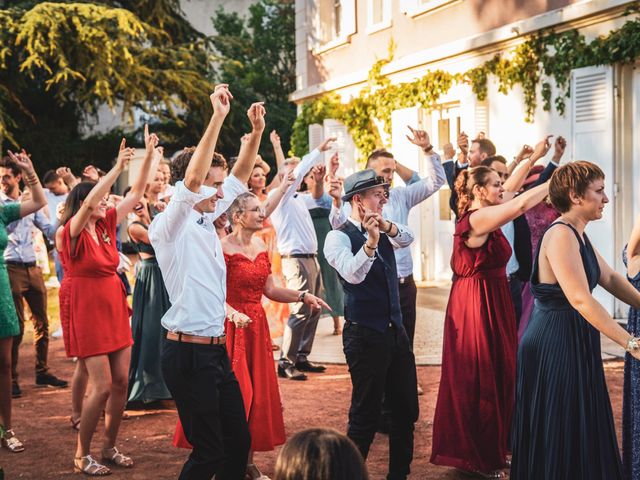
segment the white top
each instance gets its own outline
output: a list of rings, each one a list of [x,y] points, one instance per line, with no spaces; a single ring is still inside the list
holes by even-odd
[[[317,240],[309,209],[321,206],[320,199],[316,200],[309,194],[296,193],[304,178],[314,166],[322,163],[323,157],[320,150],[316,149],[303,157],[301,161],[293,171],[295,182],[288,188],[279,204],[271,215],[270,220],[276,232],[277,248],[280,255],[301,254],[317,254]],[[269,195],[274,194],[276,190],[272,190]]]
[[[351,240],[347,234],[338,230],[332,230],[327,235],[323,249],[326,260],[339,274],[343,279],[352,284],[358,284],[364,281],[378,254],[376,249],[375,257],[369,257],[364,250],[364,246],[357,251],[355,255],[352,252]],[[413,242],[414,238],[413,232],[406,226],[399,224],[395,224],[398,229],[398,234],[394,237],[388,237],[394,249],[406,248]],[[350,217],[346,220],[351,222],[359,229],[361,229],[361,223]],[[363,235],[368,239],[368,232],[364,231]]]
[[[520,268],[519,263],[516,257],[514,245],[515,241],[515,230],[514,223],[515,222],[511,221],[501,227],[502,232],[508,241],[510,246],[512,250],[512,254],[507,264],[506,269],[506,274],[511,275],[515,274]]]
[[[193,335],[218,337],[224,334],[226,291],[226,267],[222,247],[213,223],[216,218],[226,211],[237,196],[248,190],[235,176],[231,175],[223,183],[224,198],[217,200],[215,213],[201,214],[193,209],[194,205],[208,196],[203,194],[191,192],[182,182],[178,182],[171,200],[164,211],[155,217],[149,228],[149,239],[155,250],[156,256],[172,306],[163,317],[161,323],[169,331]]]
[[[427,163],[428,173],[423,179],[406,186],[390,188],[388,201],[383,207],[382,214],[385,219],[397,224],[407,225],[409,212],[416,205],[425,200],[437,191],[446,181],[445,173],[440,161],[440,156],[433,151],[433,155],[427,156]],[[398,277],[407,277],[413,273],[413,264],[410,248],[395,249]],[[333,229],[339,228],[351,214],[351,203],[344,203],[340,210],[333,206],[329,218]]]

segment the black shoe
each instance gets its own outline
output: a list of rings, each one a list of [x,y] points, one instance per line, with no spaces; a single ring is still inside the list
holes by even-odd
[[[321,373],[325,371],[326,367],[321,365],[315,364],[307,360],[300,362],[296,362],[295,366],[298,370],[302,372]]]
[[[68,382],[64,380],[59,379],[53,375],[46,373],[36,374],[36,385],[41,387],[48,386],[59,388],[64,388],[68,386]]]
[[[292,365],[278,365],[278,375],[283,378],[287,378],[291,380],[306,380],[307,376],[303,373],[299,371]]]
[[[22,396],[22,392],[18,384],[16,383],[12,383],[12,398],[19,398]]]

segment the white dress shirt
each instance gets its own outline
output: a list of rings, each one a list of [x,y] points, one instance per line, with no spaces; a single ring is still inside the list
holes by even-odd
[[[326,260],[339,274],[343,279],[352,284],[358,284],[364,281],[375,260],[377,253],[377,249],[373,257],[369,257],[364,250],[364,246],[357,251],[355,255],[352,252],[351,240],[347,234],[338,230],[332,230],[327,235],[323,249]],[[414,238],[413,232],[406,226],[395,223],[399,233],[394,237],[388,237],[396,252],[400,249],[408,247],[413,242]],[[350,217],[346,220],[351,222],[359,229],[361,229],[361,223]],[[368,239],[368,232],[364,231],[363,235]],[[386,235],[382,233],[379,235]]]
[[[316,201],[310,194],[296,193],[304,178],[314,166],[322,163],[323,158],[320,150],[316,149],[303,157],[301,161],[293,171],[295,182],[288,188],[279,204],[270,216],[271,222],[276,232],[277,249],[281,255],[300,254],[317,254],[317,240],[309,209],[321,206],[322,197]],[[269,195],[274,194],[276,190],[272,190]]]
[[[407,225],[409,212],[416,205],[425,200],[438,190],[446,181],[445,173],[440,161],[440,156],[435,152],[427,157],[427,175],[419,181],[406,186],[390,188],[388,202],[383,207],[382,214],[384,218],[396,224]],[[398,277],[407,277],[413,273],[413,264],[410,248],[404,247],[395,250]],[[329,218],[333,229],[339,228],[351,214],[351,203],[344,203],[341,210],[333,206]]]
[[[507,276],[517,273],[520,267],[518,261],[516,257],[514,245],[515,241],[515,230],[514,223],[515,222],[511,221],[501,227],[502,232],[512,249],[512,254],[507,264],[506,268],[506,272]]]
[[[224,198],[217,200],[215,213],[200,214],[193,208],[195,204],[208,197],[202,193],[191,192],[182,182],[178,182],[173,195],[165,210],[155,217],[149,228],[149,239],[155,251],[172,307],[163,316],[161,323],[169,331],[193,335],[218,337],[224,334],[226,291],[226,268],[222,247],[214,226],[213,221],[228,209],[237,196],[247,191],[246,186],[231,174],[223,183]]]

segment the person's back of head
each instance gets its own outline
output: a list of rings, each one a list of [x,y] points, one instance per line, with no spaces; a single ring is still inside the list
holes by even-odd
[[[276,463],[274,480],[368,480],[369,476],[363,459],[355,444],[347,437],[333,429],[319,428],[314,428],[299,432],[290,438],[281,450]]]

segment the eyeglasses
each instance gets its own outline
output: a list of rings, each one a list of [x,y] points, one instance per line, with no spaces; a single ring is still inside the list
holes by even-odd
[[[263,215],[264,217],[265,213],[265,209],[262,207],[259,206],[251,209],[243,209],[238,211],[241,212],[245,212],[243,211],[257,213]]]

